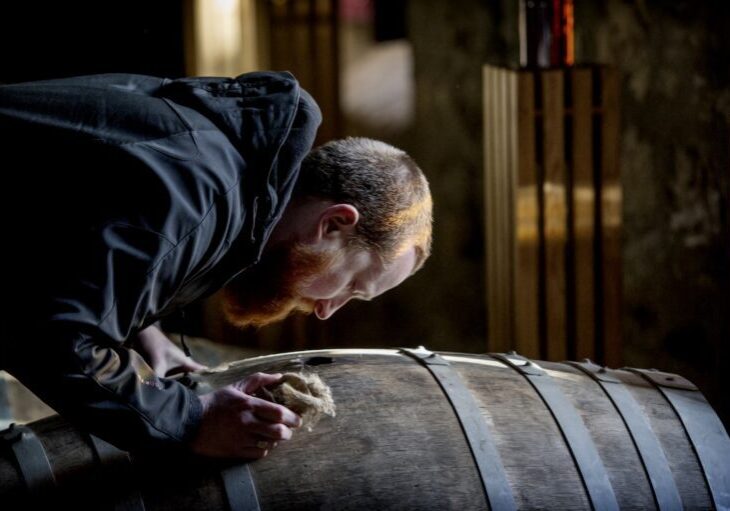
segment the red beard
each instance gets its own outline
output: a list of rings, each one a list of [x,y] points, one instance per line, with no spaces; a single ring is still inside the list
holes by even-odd
[[[315,301],[303,298],[299,294],[300,289],[328,267],[337,255],[312,251],[297,243],[274,247],[263,256],[258,264],[242,273],[223,288],[221,295],[224,315],[227,321],[233,325],[241,328],[249,326],[260,327],[282,320],[294,312],[310,314],[314,311]]]

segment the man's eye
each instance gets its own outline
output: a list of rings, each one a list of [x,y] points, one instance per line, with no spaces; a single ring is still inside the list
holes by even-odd
[[[350,293],[352,294],[354,298],[358,299],[362,299],[362,297],[363,293],[358,289],[358,284],[355,280],[350,284],[349,289]]]
[[[367,298],[363,290],[359,289],[359,283],[353,282],[349,287],[350,292],[353,299],[364,301],[370,301],[370,298]]]

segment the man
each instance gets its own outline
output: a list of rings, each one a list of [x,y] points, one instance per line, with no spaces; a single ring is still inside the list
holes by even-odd
[[[184,446],[206,456],[260,458],[279,441],[288,439],[301,419],[288,409],[253,396],[259,388],[277,382],[279,375],[257,374],[232,386],[198,397],[168,375],[202,367],[183,355],[154,325],[157,320],[224,287],[226,317],[236,325],[264,325],[299,310],[326,319],[350,299],[370,299],[395,286],[419,269],[429,254],[431,238],[431,199],[424,175],[405,153],[382,143],[364,139],[334,140],[309,154],[321,116],[316,104],[289,73],[253,73],[234,78],[191,78],[172,80],[136,75],[104,75],[0,86],[0,137],[3,155],[6,306],[0,350],[0,364],[69,420],[125,449]]]

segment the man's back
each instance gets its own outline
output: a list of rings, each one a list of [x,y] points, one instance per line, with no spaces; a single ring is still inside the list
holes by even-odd
[[[246,264],[255,261],[280,208],[286,203],[299,163],[312,144],[320,114],[313,102],[296,141],[291,141],[290,128],[300,109],[300,89],[289,74],[264,73],[232,79],[187,79],[176,81],[132,75],[106,75],[0,87],[0,142],[5,159],[3,213],[7,225],[6,288],[11,298],[0,348],[0,365],[4,365],[45,400],[71,418],[81,419],[103,436],[131,445],[179,440],[185,436],[195,398],[177,383],[154,378],[140,359],[120,346],[130,335],[178,307],[216,289]],[[277,154],[289,155],[289,161],[279,165]],[[243,114],[239,103],[255,108]],[[275,189],[274,200],[266,194]]]

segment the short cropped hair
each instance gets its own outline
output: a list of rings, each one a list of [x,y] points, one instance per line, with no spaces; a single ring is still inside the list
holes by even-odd
[[[295,190],[295,196],[324,198],[339,203],[351,204],[359,210],[360,218],[351,243],[375,250],[387,264],[411,246],[415,247],[417,256],[416,269],[420,268],[431,252],[432,236],[432,201],[427,179],[411,157],[403,151],[385,143],[371,139],[350,137],[345,139],[331,141],[313,150],[303,161]]]

